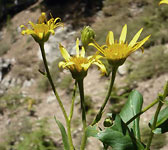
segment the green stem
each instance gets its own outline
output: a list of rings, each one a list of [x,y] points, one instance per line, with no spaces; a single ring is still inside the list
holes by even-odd
[[[161,102],[160,100],[156,111],[154,116],[154,120],[152,125],[149,139],[146,147],[145,150],[149,150],[150,146],[151,145],[154,134],[153,131],[156,127],[157,119],[162,106],[163,106],[162,100]]]
[[[87,127],[86,122],[86,112],[85,107],[84,94],[83,79],[77,81],[78,83],[80,95],[81,104],[82,114],[82,119],[83,129],[83,133],[81,145],[80,150],[84,150],[85,148],[87,138],[86,135],[86,125]]]
[[[145,150],[149,150],[150,149],[150,145],[151,145],[154,134],[153,131],[155,130],[156,126],[159,113],[164,103],[165,99],[168,95],[168,81],[167,81],[164,88],[164,92],[163,95],[159,95],[158,97],[159,101],[159,103],[154,116],[154,120],[151,128],[150,136],[148,140],[147,146],[146,146]]]
[[[157,99],[154,101],[149,105],[142,110],[142,111],[138,113],[125,123],[127,124],[125,125],[128,125],[138,117],[142,114],[148,110],[152,107],[159,102],[159,99]]]
[[[72,115],[73,117],[74,105],[75,99],[77,86],[77,82],[75,80],[75,84],[73,92],[72,101],[70,111],[69,120],[71,123]]]
[[[47,59],[46,61],[46,56],[44,48],[44,43],[40,43],[39,45],[40,45],[41,52],[45,68],[47,75],[47,77],[54,93],[61,109],[63,113],[64,117],[66,121],[68,136],[70,146],[70,150],[74,150],[73,141],[72,143],[71,129],[70,122],[69,120],[66,112],[62,102],[59,96],[54,84],[51,76],[50,73],[48,66]]]
[[[118,67],[113,67],[112,70],[112,72],[110,84],[108,91],[108,92],[104,101],[97,115],[96,116],[96,117],[92,123],[91,125],[93,126],[94,125],[100,120],[104,109],[108,101],[111,94],[115,79],[117,70],[118,70]]]

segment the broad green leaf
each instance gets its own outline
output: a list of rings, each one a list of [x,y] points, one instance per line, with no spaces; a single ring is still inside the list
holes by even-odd
[[[63,142],[64,148],[64,150],[70,150],[69,142],[68,139],[66,131],[63,125],[60,121],[55,118],[57,117],[54,117],[57,124],[61,132]]]
[[[125,123],[128,121],[134,116],[140,112],[141,112],[143,102],[143,98],[141,94],[138,91],[134,90],[129,94],[129,95],[128,99],[126,103],[122,109],[119,115],[120,115],[120,116]],[[132,128],[135,134],[136,138],[138,138],[140,141],[140,132],[139,123],[140,117],[137,117],[133,122],[128,125],[128,127],[131,129]]]
[[[130,136],[129,132],[130,132],[127,126],[126,125],[121,119],[119,115],[117,115],[113,126],[105,129],[104,131],[100,131],[97,135],[97,138],[101,141],[102,141],[104,145],[111,146],[113,150],[138,150],[137,147]]]
[[[162,110],[160,112],[158,116],[157,122],[156,125],[156,129],[153,131],[155,134],[159,134],[163,133],[168,132],[168,106],[166,107]],[[153,123],[153,120],[154,116],[150,122],[149,123],[150,128],[151,127]]]
[[[109,146],[112,147],[113,150],[144,150],[144,146],[141,142],[136,139],[133,132],[131,132],[127,126],[122,120],[119,115],[116,115],[115,120],[113,126],[106,128],[102,131],[98,131],[98,129],[96,129],[96,124],[95,126],[91,126],[87,127],[86,132],[86,136],[88,137],[93,136],[91,137],[95,137],[98,139],[103,143],[104,147],[104,149],[107,149]]]

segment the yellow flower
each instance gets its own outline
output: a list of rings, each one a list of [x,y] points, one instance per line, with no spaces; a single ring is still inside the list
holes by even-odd
[[[126,41],[125,43],[127,31],[127,25],[125,25],[122,30],[119,40],[119,42],[115,41],[114,40],[113,32],[111,31],[109,31],[109,32],[106,39],[106,45],[100,46],[94,41],[94,43],[90,43],[89,45],[93,46],[104,55],[104,56],[109,62],[112,66],[119,66],[123,64],[128,56],[132,53],[136,51],[136,50],[140,48],[143,49],[142,46],[145,42],[149,39],[150,35],[143,39],[142,41],[138,42],[137,41],[143,29],[143,28],[140,29],[133,38],[131,42],[128,44]]]
[[[159,6],[161,4],[165,4],[163,3],[168,4],[168,0],[162,0],[159,2]]]
[[[98,55],[88,56],[90,57],[85,57],[85,50],[83,46],[82,45],[80,53],[79,51],[79,39],[77,39],[76,42],[76,55],[74,56],[70,56],[66,49],[60,44],[59,46],[61,53],[65,60],[66,61],[62,61],[59,63],[59,67],[65,69],[63,68],[69,69],[72,74],[72,77],[77,80],[83,79],[87,74],[88,68],[92,65],[90,64],[94,64],[98,66],[102,72],[102,74],[104,74],[106,73],[106,69],[105,67],[99,59],[103,56]]]
[[[51,19],[47,21],[46,14],[43,12],[42,11],[40,18],[39,16],[38,22],[39,23],[35,24],[30,21],[29,20],[29,24],[30,24],[32,29],[29,29],[24,25],[19,26],[22,28],[26,28],[21,32],[24,36],[24,34],[28,34],[32,35],[33,39],[34,38],[36,42],[40,43],[41,42],[46,42],[48,39],[50,35],[51,34],[55,35],[54,29],[58,27],[59,26],[63,26],[63,23],[60,22],[61,19],[57,17],[55,20],[53,17]]]

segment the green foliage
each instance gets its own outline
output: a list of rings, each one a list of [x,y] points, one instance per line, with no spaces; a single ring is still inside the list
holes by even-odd
[[[151,148],[151,150],[160,150],[165,144],[166,146],[167,141],[166,140],[166,135],[164,134],[159,134],[155,135],[152,141]],[[145,127],[141,128],[141,139],[143,143],[147,143],[150,135],[150,129],[148,128]]]
[[[158,76],[164,73],[168,72],[168,65],[165,64],[168,64],[168,54],[163,46],[154,46],[149,49],[149,53],[148,53],[147,57],[144,58],[140,60],[138,64],[133,69],[133,71],[129,74],[128,79],[131,82],[135,80],[144,80],[152,78],[154,76]]]
[[[1,140],[0,142],[0,147],[3,147],[4,150],[13,149],[15,145],[20,139],[23,134],[30,133],[32,129],[32,124],[28,118],[22,117],[24,118],[20,117],[22,118],[18,118],[17,121],[14,122],[8,126],[7,125],[7,130],[8,132],[4,135],[2,136],[4,137],[2,142]]]
[[[50,133],[47,129],[46,127],[47,121],[46,119],[42,120],[41,120],[37,123],[39,123],[39,127],[37,129],[33,130],[29,133],[26,133],[21,135],[23,140],[20,140],[18,144],[16,144],[15,148],[18,150],[24,150],[22,149],[27,150],[54,150],[56,149],[55,144],[50,137]]]
[[[48,122],[46,118],[44,119],[38,120],[35,124],[29,121],[31,120],[24,118],[21,120],[19,119],[14,125],[9,128],[8,132],[9,133],[4,136],[5,141],[4,142],[0,142],[0,148],[2,148],[2,150],[14,149],[17,150],[53,150],[57,149],[56,146],[55,142],[51,139],[51,135],[47,127]],[[33,128],[33,126],[36,126],[36,128]]]
[[[64,146],[64,150],[69,150],[70,148],[68,139],[66,131],[63,125],[60,121],[56,119],[56,118],[55,116],[55,120],[61,132],[63,144]]]
[[[25,99],[25,98],[20,91],[21,90],[17,87],[13,88],[9,90],[1,97],[0,98],[0,108],[3,109],[8,109],[12,110],[17,108],[23,104]]]
[[[141,112],[142,107],[143,103],[143,99],[142,95],[138,92],[139,91],[133,90],[129,95],[128,99],[126,103],[122,109],[120,113],[120,116],[125,123],[128,121],[137,114]],[[132,122],[133,123],[128,125],[131,130],[132,128],[134,133],[136,137],[136,138],[140,139],[140,132],[139,123],[140,117],[138,117]]]
[[[114,122],[113,126],[108,128],[105,128],[105,130],[99,131],[94,127],[96,126],[91,127],[91,126],[87,128],[86,132],[88,137],[91,136],[98,138],[103,144],[106,149],[108,148],[108,146],[112,147],[113,150],[143,150],[144,148],[144,146],[137,140],[135,138],[133,134],[134,133],[131,133],[129,129],[119,116],[120,115],[117,115]]]
[[[163,133],[168,132],[167,123],[168,125],[168,105],[167,107],[160,111],[160,113],[159,113],[156,125],[156,129],[153,131],[155,134],[159,134]],[[153,123],[154,118],[153,117],[149,124],[150,128]]]

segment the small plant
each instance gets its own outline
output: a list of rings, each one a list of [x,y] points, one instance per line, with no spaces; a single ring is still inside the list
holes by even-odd
[[[21,137],[22,140],[18,141],[18,145],[17,143],[15,147],[17,150],[33,150],[31,149],[36,150],[55,150],[56,148],[56,143],[54,143],[54,142],[50,137],[50,133],[47,129],[46,127],[47,121],[48,120],[44,119],[37,122],[37,124],[39,124],[37,129],[33,130],[29,133],[22,134]]]
[[[14,88],[13,88],[8,91],[1,97],[0,98],[0,107],[4,109],[8,109],[12,110],[15,109],[20,106],[24,103],[24,97],[20,91],[18,87]]]
[[[103,128],[100,128],[98,123],[101,121],[110,97],[114,98],[118,100],[119,98],[116,94],[115,88],[113,87],[117,73],[119,67],[125,63],[127,57],[139,49],[144,50],[142,46],[148,41],[151,35],[147,35],[146,37],[139,41],[138,40],[144,28],[140,28],[129,43],[126,41],[127,29],[127,24],[124,25],[118,40],[115,40],[113,32],[109,31],[106,37],[105,44],[99,45],[95,38],[95,32],[90,28],[84,28],[83,32],[81,32],[84,45],[80,45],[79,39],[76,40],[76,55],[70,55],[64,46],[60,42],[59,47],[60,51],[64,59],[58,62],[58,69],[55,69],[57,74],[53,77],[53,70],[50,71],[46,57],[44,45],[48,40],[51,34],[55,34],[54,29],[64,25],[60,22],[60,18],[54,19],[51,14],[51,19],[47,20],[45,13],[42,13],[38,20],[38,23],[29,22],[33,28],[30,29],[23,25],[20,26],[23,28],[22,35],[27,34],[32,36],[39,45],[43,60],[45,71],[40,71],[41,74],[47,79],[56,98],[65,120],[65,126],[55,117],[55,121],[61,133],[64,150],[74,150],[79,147],[82,150],[86,149],[86,144],[89,137],[94,137],[101,141],[105,150],[112,148],[115,150],[149,150],[151,146],[152,140],[155,134],[162,134],[168,131],[167,125],[168,117],[168,107],[162,108],[166,103],[166,99],[168,95],[168,81],[166,81],[163,92],[159,94],[153,102],[143,109],[142,110],[143,102],[143,96],[137,90],[133,90],[130,92],[122,95],[126,102],[122,108],[121,111],[114,114],[105,119]],[[107,74],[106,68],[100,58],[106,59],[109,65],[109,74],[111,77],[106,95],[102,102],[101,106],[90,124],[87,119],[87,112],[92,106],[91,98],[85,96],[84,89],[84,80],[88,73],[88,69],[93,65],[97,66],[103,75]],[[59,73],[57,72],[59,68],[65,69],[69,70],[74,81],[74,87],[71,100],[70,113],[67,112],[57,90],[57,82]],[[82,134],[80,146],[74,144],[71,126],[74,110],[76,93],[77,87],[79,90],[81,110]],[[140,120],[140,116],[156,104],[158,104],[154,116],[149,122],[150,133],[147,141],[145,144],[141,139],[141,135]],[[37,145],[36,146],[43,149],[45,137],[41,132],[45,134],[44,130],[38,130],[32,134],[27,136],[29,138],[23,138],[27,141],[21,142],[18,148],[26,147],[23,149],[29,148],[31,144],[34,146],[36,141]],[[86,56],[85,48],[87,48],[87,44],[96,48],[97,49],[96,53],[90,56]],[[69,78],[65,78],[65,86],[67,86],[67,82],[70,82]],[[52,143],[50,142],[46,144],[52,147]],[[34,138],[35,135],[39,139],[29,140]],[[28,145],[24,144],[28,142]],[[111,94],[113,90],[113,95]]]
[[[20,121],[18,122],[15,122],[15,125],[10,126],[8,133],[5,136],[5,140],[4,142],[0,142],[0,148],[2,148],[2,150],[12,149],[21,150],[53,150],[57,149],[56,143],[55,143],[51,137],[51,134],[47,126],[48,123],[47,118],[41,119],[34,123],[31,122],[27,119],[23,118],[18,120]],[[18,126],[19,122],[20,124],[22,124]],[[35,128],[32,126],[36,126]]]

